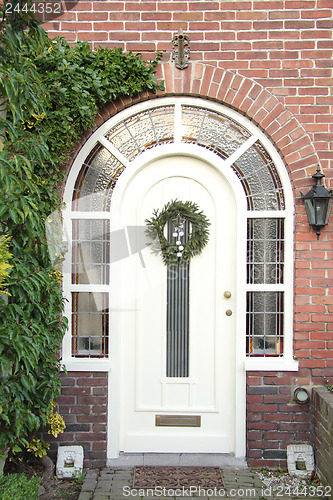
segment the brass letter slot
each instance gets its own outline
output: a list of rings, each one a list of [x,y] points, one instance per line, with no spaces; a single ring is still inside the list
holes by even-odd
[[[155,415],[155,426],[161,426],[182,427],[201,427],[201,416],[174,415]]]

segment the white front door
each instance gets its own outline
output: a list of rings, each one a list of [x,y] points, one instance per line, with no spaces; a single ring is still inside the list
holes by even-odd
[[[235,357],[236,253],[236,201],[229,183],[219,171],[201,159],[179,154],[154,160],[130,179],[123,192],[113,224],[114,229],[121,227],[145,226],[145,220],[151,218],[154,209],[162,209],[165,203],[175,199],[196,202],[211,222],[209,242],[200,256],[193,257],[189,265],[189,374],[184,377],[168,377],[166,370],[167,344],[166,324],[167,304],[167,267],[163,264],[161,255],[155,255],[147,248],[115,264],[118,281],[113,288],[111,308],[117,311],[121,356],[120,369],[120,452],[161,452],[230,453],[235,451],[236,392],[235,379]],[[231,298],[224,295],[225,291],[231,291]]]

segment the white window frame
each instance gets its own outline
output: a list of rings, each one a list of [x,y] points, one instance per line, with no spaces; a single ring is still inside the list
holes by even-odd
[[[249,148],[259,140],[271,157],[280,178],[285,200],[285,210],[269,211],[250,211],[243,208],[238,220],[250,218],[283,218],[285,222],[284,283],[280,285],[246,285],[246,261],[241,265],[238,272],[239,280],[238,293],[245,295],[247,291],[284,291],[284,345],[283,356],[277,357],[247,358],[245,350],[245,298],[239,300],[244,318],[240,321],[239,326],[243,329],[244,341],[242,341],[243,353],[237,351],[242,358],[244,370],[255,371],[298,371],[298,363],[293,357],[293,247],[294,205],[291,184],[284,164],[273,144],[257,126],[238,112],[223,105],[199,98],[165,97],[134,105],[120,112],[108,120],[94,132],[78,153],[67,178],[63,200],[66,206],[62,212],[63,216],[65,239],[69,240],[68,249],[65,259],[63,284],[64,294],[68,301],[65,307],[65,314],[69,319],[69,329],[64,338],[62,353],[62,362],[68,371],[111,371],[113,361],[112,338],[109,339],[109,358],[76,358],[71,355],[71,295],[72,291],[109,292],[110,285],[71,285],[71,221],[77,219],[111,219],[112,203],[110,212],[80,212],[71,210],[75,182],[85,159],[96,144],[100,143],[128,168],[135,169],[141,168],[151,158],[158,155],[159,147],[171,153],[185,145],[181,142],[181,106],[195,106],[211,110],[231,118],[249,131],[251,135],[240,148],[225,160],[199,146],[191,145],[202,158],[215,155],[217,164],[223,163],[223,171],[230,170],[231,165]],[[168,105],[174,105],[175,120],[173,144],[159,146],[142,153],[131,162],[118,151],[104,136],[110,129],[129,117],[146,110]],[[246,248],[246,231],[239,235],[243,239],[241,247]],[[234,182],[238,183],[237,192],[239,192],[240,182],[234,173]],[[112,323],[110,327],[112,337]],[[112,275],[110,278],[112,287]]]

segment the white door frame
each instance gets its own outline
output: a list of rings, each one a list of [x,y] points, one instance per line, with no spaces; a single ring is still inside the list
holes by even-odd
[[[70,219],[86,218],[87,212],[72,212],[71,204],[75,182],[85,159],[94,146],[99,143],[105,146],[126,168],[119,179],[113,196],[112,205],[132,176],[151,160],[171,154],[183,154],[196,156],[219,169],[223,169],[223,174],[229,181],[239,204],[237,233],[238,233],[237,257],[242,266],[237,270],[238,290],[237,298],[236,381],[237,390],[236,399],[236,455],[244,458],[246,447],[245,433],[246,399],[246,371],[298,371],[298,363],[293,357],[292,343],[293,335],[293,224],[294,209],[293,193],[287,170],[274,145],[254,123],[238,112],[222,104],[201,98],[181,96],[177,97],[165,97],[137,103],[121,111],[101,125],[89,138],[79,152],[68,175],[65,187],[63,200],[67,205],[63,212],[64,226],[70,235]],[[245,296],[246,218],[257,217],[283,217],[285,221],[285,274],[288,278],[284,286],[285,294],[285,346],[283,358],[246,358],[245,339]],[[238,179],[230,167],[239,156],[258,139],[269,153],[277,169],[281,182],[286,204],[286,210],[266,212],[247,211],[245,204],[245,195]],[[233,119],[248,130],[253,135],[236,152],[224,161],[215,154],[199,146],[181,143],[181,105],[196,106],[217,112]],[[103,136],[111,127],[142,111],[166,105],[175,105],[174,143],[166,146],[160,145],[139,155],[134,161],[129,161]],[[119,394],[120,367],[119,360],[120,346],[118,337],[113,335],[112,327],[110,357],[103,359],[78,359],[71,355],[71,334],[70,329],[63,338],[62,361],[68,371],[103,371],[109,373],[108,389],[109,393],[108,404],[109,415],[108,428],[107,459],[116,458],[119,453]],[[112,208],[110,212],[90,213],[90,218],[108,219],[112,214]],[[71,290],[69,273],[65,273],[63,285],[65,294],[69,295]],[[66,305],[65,315],[70,317],[71,309]]]
[[[237,253],[236,286],[237,292],[235,312],[236,333],[235,346],[235,385],[236,389],[235,402],[235,457],[244,458],[246,454],[246,374],[244,366],[246,305],[245,300],[246,266],[246,201],[244,192],[239,180],[230,167],[236,158],[223,160],[211,151],[206,150],[199,146],[187,144],[170,144],[149,150],[138,157],[123,173],[119,179],[112,197],[111,220],[112,229],[112,214],[115,214],[120,206],[127,187],[147,164],[158,159],[175,155],[181,155],[201,159],[227,180],[235,197],[237,209],[236,249]],[[119,456],[120,432],[119,434],[121,373],[125,367],[121,367],[122,350],[121,339],[121,314],[112,313],[112,305],[110,322],[113,326],[110,341],[110,350],[112,358],[112,367],[109,374],[108,415],[108,428],[107,459],[113,459]],[[110,303],[112,304],[112,291]],[[115,276],[116,282],[120,282]]]

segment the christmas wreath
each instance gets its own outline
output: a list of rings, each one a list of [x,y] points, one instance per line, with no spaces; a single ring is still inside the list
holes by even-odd
[[[149,245],[155,253],[162,253],[162,258],[164,263],[174,265],[189,261],[192,257],[201,253],[203,249],[208,243],[210,222],[203,212],[199,210],[199,206],[195,202],[174,200],[167,203],[161,210],[157,209],[153,211],[153,218],[145,220],[147,228],[146,233],[153,240]],[[170,242],[165,235],[165,225],[170,222],[173,224],[173,237],[175,241]],[[187,222],[190,224],[190,233],[186,236],[184,227]]]

